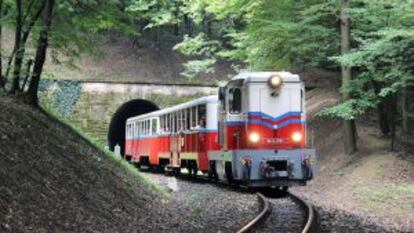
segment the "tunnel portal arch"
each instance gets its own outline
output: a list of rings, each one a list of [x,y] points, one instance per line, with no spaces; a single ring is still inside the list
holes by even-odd
[[[124,155],[125,139],[125,133],[126,121],[128,118],[144,114],[161,109],[157,105],[150,101],[142,99],[135,99],[127,102],[120,106],[116,111],[112,117],[110,122],[107,139],[108,139],[108,144],[109,148],[113,151],[117,143],[121,148],[121,154]]]

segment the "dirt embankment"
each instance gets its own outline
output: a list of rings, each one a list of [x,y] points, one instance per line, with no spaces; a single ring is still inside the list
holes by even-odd
[[[156,191],[151,191],[139,178],[128,173],[114,161],[92,147],[83,140],[52,122],[43,114],[33,109],[17,103],[13,100],[0,97],[0,232],[125,232],[140,226],[145,229],[145,220],[155,215],[154,210],[160,207],[158,203],[152,200],[163,199]]]
[[[292,189],[310,199],[318,208],[323,227],[322,232],[383,232],[387,231],[408,232],[414,232],[414,169],[414,156],[390,151],[390,139],[381,135],[374,118],[368,116],[357,122],[359,151],[355,154],[350,156],[344,154],[342,127],[341,121],[337,120],[315,117],[315,113],[325,107],[330,106],[339,100],[339,96],[334,92],[324,89],[314,89],[307,94],[308,127],[318,154],[317,164],[320,170],[306,187]]]
[[[212,187],[199,185],[191,195],[181,194],[180,198],[149,181],[147,176],[139,173],[132,167],[94,148],[76,134],[56,123],[40,112],[8,98],[0,98],[0,232],[158,232],[233,232],[253,217],[258,210],[256,197],[252,194],[237,194]],[[225,206],[219,214],[216,209],[225,204]],[[189,184],[187,189],[194,189]],[[238,202],[232,200],[242,198]]]

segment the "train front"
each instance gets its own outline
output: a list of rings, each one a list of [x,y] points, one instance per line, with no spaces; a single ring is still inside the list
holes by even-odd
[[[281,187],[285,188],[296,185],[305,185],[313,176],[313,162],[315,158],[315,150],[307,148],[304,87],[298,76],[287,72],[245,72],[236,76],[224,87],[220,89],[219,134],[219,142],[222,150],[209,153],[209,159],[214,162],[214,171],[232,181],[244,184],[251,187]]]

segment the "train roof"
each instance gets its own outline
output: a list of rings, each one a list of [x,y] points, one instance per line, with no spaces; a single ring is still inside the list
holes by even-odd
[[[213,95],[209,96],[203,97],[190,101],[177,105],[152,112],[145,114],[137,116],[127,119],[127,123],[129,121],[137,120],[150,117],[154,117],[165,114],[188,108],[202,104],[213,103],[218,103],[218,96],[216,95]]]
[[[278,72],[254,72],[244,71],[233,77],[232,80],[244,80],[244,83],[253,82],[267,82],[270,77],[274,75],[278,75],[282,78],[284,82],[299,82],[301,81],[299,75],[284,71]]]

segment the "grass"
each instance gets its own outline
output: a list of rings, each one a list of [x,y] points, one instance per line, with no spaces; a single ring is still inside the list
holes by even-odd
[[[103,152],[104,155],[112,160],[119,166],[133,176],[139,179],[145,186],[149,190],[153,192],[161,194],[165,198],[170,198],[170,193],[164,189],[160,187],[146,176],[138,171],[134,166],[120,156],[111,151],[99,140],[85,133],[81,130],[72,124],[70,121],[63,117],[61,117],[57,111],[45,105],[42,109],[44,112],[75,133],[81,138],[101,152]]]
[[[190,219],[196,218],[202,214],[203,210],[198,202],[192,199],[190,198],[192,197],[188,197],[186,200],[191,209],[191,210],[187,215],[189,218]]]
[[[365,208],[374,209],[379,209],[388,210],[392,212],[409,211],[414,209],[414,185],[371,185],[373,186],[354,187],[352,194],[360,201]]]

